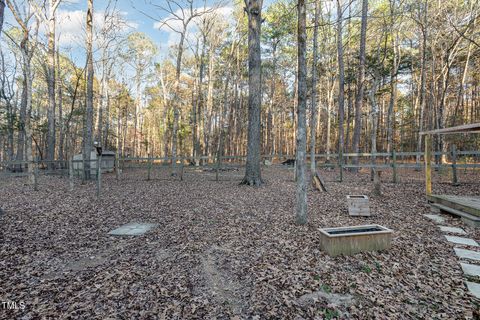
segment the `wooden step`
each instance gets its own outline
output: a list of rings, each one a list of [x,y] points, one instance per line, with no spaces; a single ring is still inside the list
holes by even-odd
[[[478,227],[480,227],[480,217],[452,208],[441,204],[435,203],[434,203],[429,204],[433,207],[438,209],[442,211],[448,212],[455,215],[460,216],[464,222],[471,226]]]

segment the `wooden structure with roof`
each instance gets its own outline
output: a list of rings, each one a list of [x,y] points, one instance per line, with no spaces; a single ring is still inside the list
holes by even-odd
[[[424,158],[425,162],[425,177],[426,195],[427,199],[431,204],[432,210],[447,212],[461,217],[466,224],[476,227],[480,227],[480,197],[445,195],[436,195],[432,194],[431,166],[432,156],[432,142],[431,135],[469,133],[480,133],[480,123],[474,123],[476,124],[471,124],[441,129],[422,132],[419,134],[425,136],[425,154]]]

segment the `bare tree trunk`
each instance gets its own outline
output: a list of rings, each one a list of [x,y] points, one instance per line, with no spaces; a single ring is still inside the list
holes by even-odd
[[[0,0],[0,36],[2,33],[2,29],[3,27],[4,17],[5,2],[4,0]]]
[[[472,43],[469,43],[467,51],[467,55],[464,66],[463,73],[460,84],[459,85],[457,101],[454,111],[454,114],[452,120],[452,126],[455,126],[456,124],[458,113],[459,108],[464,105],[464,88],[468,71],[470,60],[471,55]]]
[[[60,57],[59,51],[57,48],[57,75],[60,82],[57,87],[58,100],[57,101],[59,113],[59,132],[58,155],[58,160],[62,161],[64,158],[64,132],[63,109],[63,90],[61,74]],[[61,166],[64,167],[64,165],[62,162]]]
[[[274,150],[273,141],[273,117],[272,113],[273,113],[275,94],[276,82],[276,72],[277,56],[276,52],[277,48],[278,40],[275,39],[272,48],[272,75],[270,93],[270,101],[269,106],[267,112],[267,128],[266,132],[267,136],[267,145],[266,152],[268,155],[272,155]]]
[[[181,65],[182,61],[183,47],[185,36],[185,29],[181,36],[178,49],[176,65],[176,73],[174,89],[174,98],[173,105],[174,119],[172,133],[172,175],[176,176],[176,167],[177,145],[177,135],[179,120],[179,106],[177,105],[179,102],[178,96],[179,92],[180,81]]]
[[[373,81],[372,86],[369,93],[369,98],[371,105],[371,143],[372,165],[374,166],[376,163],[377,143],[378,119],[378,112],[379,112],[377,103],[376,98],[376,94],[379,82],[380,76],[379,71],[375,69],[374,73],[374,77]],[[373,177],[375,168],[372,166],[371,174],[371,180],[373,180],[374,176]]]
[[[320,10],[320,1],[316,0],[315,3],[314,28],[313,39],[313,51],[312,74],[311,109],[310,138],[310,168],[312,179],[316,172],[315,150],[316,152],[316,134],[317,112],[317,76],[318,46],[318,29]]]
[[[24,77],[22,91],[21,101],[20,105],[19,122],[18,127],[19,125],[19,130],[17,138],[17,144],[16,161],[23,161],[25,157],[24,158],[25,140],[26,135],[25,132],[25,125],[27,113],[27,96],[26,75],[24,69]],[[20,165],[16,168],[22,172],[24,166]]]
[[[344,106],[345,76],[344,65],[343,42],[343,17],[342,4],[341,0],[337,0],[337,49],[338,59],[339,81],[338,103],[339,121],[339,127],[338,152],[339,160],[340,164],[343,164],[344,142]],[[343,177],[343,172],[340,172],[340,177]],[[343,166],[341,166],[340,170],[343,170]]]
[[[209,151],[209,147],[211,128],[211,114],[213,107],[213,87],[214,83],[213,79],[214,71],[214,47],[215,46],[211,45],[209,56],[208,75],[207,98],[206,107],[204,110],[204,117],[203,115],[204,121],[204,155],[208,157]]]
[[[365,67],[365,56],[366,36],[367,22],[368,4],[368,0],[363,0],[362,5],[361,37],[360,38],[359,66],[357,78],[357,93],[355,99],[355,123],[353,139],[353,152],[358,154],[359,150],[360,138],[362,124],[361,123],[361,118],[363,101],[364,89]],[[359,159],[357,155],[353,159],[353,164],[358,164]],[[355,168],[354,171],[358,171],[358,168]]]
[[[56,125],[55,123],[56,103],[55,94],[56,96],[55,87],[55,53],[55,11],[53,8],[52,0],[50,0],[50,9],[48,20],[48,45],[47,76],[48,105],[47,116],[48,123],[47,146],[47,160],[53,161],[55,157],[55,129]],[[48,165],[53,167],[53,162]]]
[[[303,225],[307,223],[307,196],[306,167],[306,102],[307,98],[306,77],[307,72],[306,63],[306,11],[305,0],[298,0],[298,112],[297,110],[298,121],[296,145],[296,185],[296,220],[297,224]]]
[[[84,144],[83,156],[85,161],[85,178],[90,179],[91,172],[90,165],[92,145],[93,115],[93,82],[94,78],[93,59],[92,49],[93,31],[93,0],[88,0],[88,5],[86,25],[87,35],[86,41],[87,53],[87,73],[86,96],[86,110],[85,133],[83,144]]]
[[[260,46],[261,24],[262,19],[261,14],[262,4],[263,0],[245,0],[247,7],[249,31],[248,36],[249,60],[249,88],[248,111],[248,127],[247,150],[246,172],[242,184],[257,186],[262,184],[260,165],[261,158],[260,151],[261,126],[260,121],[262,92],[261,73],[261,50]]]
[[[428,5],[428,1],[425,1],[424,24],[426,24],[422,26],[422,57],[421,61],[420,98],[420,104],[419,127],[419,132],[422,132],[424,128],[424,117],[426,106],[426,75],[427,69],[426,63],[427,41],[427,22],[428,14],[427,16]],[[417,149],[416,164],[419,165],[420,161],[420,153],[422,150],[422,137],[419,133],[417,143]]]
[[[387,153],[391,153],[394,147],[394,124],[395,116],[394,109],[396,98],[396,82],[398,66],[397,59],[397,38],[393,38],[393,67],[390,73],[390,97],[388,110],[387,115]],[[392,27],[393,29],[393,22]]]

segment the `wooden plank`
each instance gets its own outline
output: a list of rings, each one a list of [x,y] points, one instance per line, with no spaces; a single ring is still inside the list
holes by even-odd
[[[318,170],[313,177],[312,180],[312,182],[315,188],[320,191],[328,192],[324,181],[320,174],[319,175]]]
[[[473,215],[480,217],[480,198],[476,197],[463,197],[447,195],[431,195],[426,197],[429,201],[443,205],[447,207]]]
[[[476,124],[471,124],[463,125],[447,128],[440,129],[421,132],[420,135],[442,134],[466,133],[480,133],[480,123],[474,123]]]

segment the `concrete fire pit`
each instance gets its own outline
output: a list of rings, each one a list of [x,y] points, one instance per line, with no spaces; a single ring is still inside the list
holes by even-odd
[[[359,226],[354,226],[331,228],[327,228],[319,229],[321,240],[320,244],[322,250],[326,251],[330,256],[345,255],[350,255],[361,252],[386,250],[390,248],[391,244],[392,230],[379,225],[363,225]]]

